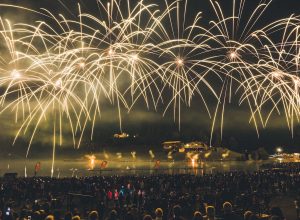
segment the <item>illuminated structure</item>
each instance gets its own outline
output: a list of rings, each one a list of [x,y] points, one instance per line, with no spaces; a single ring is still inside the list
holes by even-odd
[[[124,132],[123,132],[119,134],[114,134],[114,138],[121,139],[128,138],[129,136],[130,135]]]
[[[198,141],[197,141],[186,143],[185,144],[180,141],[167,141],[162,143],[164,151],[165,150],[171,152],[187,153],[190,152],[197,153],[206,152],[212,149],[205,143]]]
[[[180,141],[167,141],[162,143],[163,147],[163,149],[167,151],[178,152],[181,147],[182,149],[183,143]]]
[[[202,152],[210,150],[211,147],[210,147],[206,144],[202,142],[198,141],[193,141],[195,142],[191,142],[187,143],[183,146],[184,152],[191,152],[189,151],[196,152]]]

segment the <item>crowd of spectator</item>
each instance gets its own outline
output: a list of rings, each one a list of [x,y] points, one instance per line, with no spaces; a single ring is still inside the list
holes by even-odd
[[[99,176],[79,178],[60,178],[38,177],[7,179],[0,179],[1,188],[0,193],[1,219],[10,219],[54,220],[61,219],[72,220],[89,219],[93,220],[112,219],[126,220],[153,219],[159,220],[174,219],[205,219],[209,220],[220,219],[228,220],[243,219],[251,220],[256,219],[285,219],[280,207],[269,207],[272,197],[282,194],[293,193],[295,197],[295,210],[299,216],[299,203],[298,190],[300,183],[299,165],[291,164],[286,164],[283,169],[275,169],[271,167],[260,171],[248,173],[239,171],[222,173],[206,174],[201,176],[187,175],[164,175],[134,176]]]

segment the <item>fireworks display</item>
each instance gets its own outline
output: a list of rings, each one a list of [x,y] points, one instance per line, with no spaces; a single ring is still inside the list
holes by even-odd
[[[122,111],[131,111],[137,103],[143,103],[148,108],[157,109],[163,105],[163,114],[170,109],[180,125],[181,105],[190,106],[194,97],[199,97],[212,121],[212,133],[218,120],[223,125],[226,104],[234,98],[241,104],[246,104],[249,108],[249,122],[254,124],[258,132],[260,126],[265,127],[273,114],[285,114],[287,124],[292,132],[300,116],[300,80],[298,73],[300,54],[300,18],[295,15],[277,20],[262,27],[258,23],[271,1],[262,1],[250,12],[244,13],[247,4],[247,0],[233,0],[232,13],[228,16],[222,11],[222,2],[210,0],[216,18],[208,23],[208,27],[201,23],[206,18],[200,11],[191,19],[186,19],[189,1],[175,1],[169,4],[166,0],[161,6],[141,1],[133,3],[129,0],[112,0],[105,3],[97,1],[100,16],[98,17],[82,10],[79,3],[78,13],[73,20],[44,9],[37,11],[11,5],[0,4],[1,9],[11,9],[39,15],[40,20],[30,23],[13,23],[6,17],[0,17],[1,54],[0,59],[1,113],[8,111],[14,111],[14,121],[21,125],[14,139],[26,134],[30,134],[28,153],[33,139],[45,121],[51,120],[52,125],[49,129],[53,134],[53,162],[55,157],[55,146],[63,144],[63,129],[69,129],[72,134],[74,147],[79,147],[84,133],[89,128],[91,139],[96,120],[101,117],[102,105],[106,101],[117,109],[120,126],[122,128]],[[207,100],[208,95],[216,100],[216,105],[212,110]]]

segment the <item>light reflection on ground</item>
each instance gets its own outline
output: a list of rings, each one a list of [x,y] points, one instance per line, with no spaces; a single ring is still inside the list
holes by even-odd
[[[237,170],[248,171],[254,171],[259,169],[259,166],[269,161],[260,162],[250,161],[208,161],[200,163],[199,161],[195,161],[193,165],[189,160],[166,161],[168,160],[160,161],[158,165],[156,160],[136,160],[121,158],[123,159],[106,160],[107,163],[106,168],[101,168],[101,163],[104,161],[96,161],[95,166],[93,171],[89,170],[89,162],[87,159],[69,160],[56,160],[54,172],[55,177],[87,176],[100,175],[140,175],[163,174],[193,174],[198,175],[220,172],[224,172]],[[0,161],[0,176],[7,172],[17,172],[19,176],[24,176],[26,172],[27,176],[34,176],[34,168],[37,160],[32,160],[13,159],[9,160],[4,160]],[[41,169],[38,173],[38,176],[51,176],[51,160],[40,160],[41,164]]]

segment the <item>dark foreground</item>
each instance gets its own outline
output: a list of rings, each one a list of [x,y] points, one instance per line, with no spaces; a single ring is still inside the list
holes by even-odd
[[[244,172],[235,172],[219,173],[201,176],[187,175],[162,175],[140,176],[104,176],[80,178],[69,178],[57,179],[33,177],[34,178],[1,179],[1,206],[2,214],[1,219],[26,219],[30,218],[34,220],[48,219],[53,215],[55,219],[98,219],[183,219],[243,219],[292,219],[291,217],[285,218],[280,206],[285,206],[284,201],[277,207],[272,207],[272,201],[281,198],[288,198],[296,202],[286,207],[289,211],[288,215],[296,219],[296,207],[299,203],[300,169],[300,164],[289,163],[266,167],[265,170],[250,173]],[[249,217],[245,216],[247,212]]]

